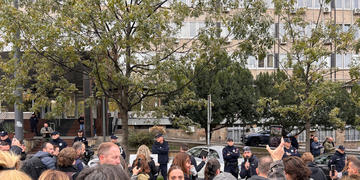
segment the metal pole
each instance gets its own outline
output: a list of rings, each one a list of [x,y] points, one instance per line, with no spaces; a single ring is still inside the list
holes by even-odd
[[[106,111],[105,102],[105,98],[103,95],[102,100],[102,119],[103,123],[102,127],[103,126],[102,130],[103,132],[102,131],[103,136],[103,140],[105,143],[106,139],[106,121],[105,116],[106,112],[104,111]]]
[[[211,95],[208,95],[208,112],[207,127],[207,144],[209,147],[210,143],[210,131],[211,115]]]
[[[21,108],[22,100],[22,86],[19,84],[18,84],[14,92],[16,99],[14,104],[15,118],[15,137],[19,140],[23,140],[24,135],[23,130],[23,113]],[[14,43],[13,50],[14,48],[14,59],[16,59],[15,63],[15,67],[18,66],[20,59],[20,49],[17,45],[17,43]],[[21,31],[17,30],[15,36],[15,40],[19,40],[20,38],[20,32]],[[13,3],[14,6],[17,10],[18,8],[18,0],[14,0]],[[14,76],[16,79],[17,75],[16,70],[14,73]]]

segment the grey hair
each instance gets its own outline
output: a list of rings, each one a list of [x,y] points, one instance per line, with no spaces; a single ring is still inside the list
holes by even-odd
[[[125,172],[121,166],[111,165],[106,164],[102,165],[98,164],[100,165],[94,166],[96,167],[87,168],[81,171],[81,172],[77,178],[77,180],[102,180],[106,179],[117,180],[130,180],[130,177]]]
[[[72,147],[76,150],[78,150],[82,148],[82,145],[84,145],[84,143],[80,141],[78,141],[74,143]]]

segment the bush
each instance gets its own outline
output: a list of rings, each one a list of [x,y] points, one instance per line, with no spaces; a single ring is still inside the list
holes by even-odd
[[[139,133],[132,131],[133,132],[129,133],[129,140],[128,140],[130,148],[131,147],[138,148],[139,146],[144,144],[148,146],[151,150],[151,147],[154,141],[154,133],[146,132],[139,132]]]

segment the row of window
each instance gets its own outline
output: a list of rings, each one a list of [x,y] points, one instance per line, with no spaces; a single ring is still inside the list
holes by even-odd
[[[360,141],[360,131],[352,127],[347,127],[345,130],[345,141]],[[317,130],[315,134],[318,136],[319,140],[319,142],[324,142],[327,136],[328,137],[333,137],[334,141],[336,138],[336,132],[335,130],[331,130],[321,129],[322,130]],[[305,142],[306,140],[306,133],[305,131],[300,134],[299,133],[298,141],[301,142]]]

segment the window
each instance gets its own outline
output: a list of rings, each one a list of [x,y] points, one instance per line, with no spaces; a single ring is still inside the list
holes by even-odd
[[[343,68],[343,65],[342,54],[336,54],[336,67],[339,68]]]
[[[349,9],[351,8],[351,0],[344,0],[344,8]]]
[[[274,3],[273,5],[272,0],[264,0],[265,2],[265,6],[268,8],[274,8]]]
[[[351,54],[345,54],[344,57],[344,67],[345,69],[349,69],[351,64],[352,56]]]
[[[273,54],[269,54],[268,56],[267,54],[267,67],[273,67],[274,61],[274,55]]]
[[[314,0],[315,5],[314,6],[314,7],[319,9],[320,7],[320,0]],[[323,4],[323,8],[325,5],[326,4]]]
[[[306,7],[307,3],[306,5],[306,0],[298,0],[297,3],[297,7],[301,8],[302,7]]]
[[[336,0],[335,3],[335,7],[338,9],[342,9],[343,7],[343,1],[345,0]]]
[[[266,58],[262,59],[259,59],[258,62],[258,67],[260,68],[264,68],[265,62],[264,63],[265,59]]]
[[[359,5],[359,0],[353,0],[353,2],[352,7],[355,8],[360,8]]]
[[[249,56],[248,60],[247,61],[247,66],[249,69],[252,68],[256,68],[256,58],[253,56]]]
[[[352,127],[348,127],[347,129],[346,127],[345,134],[345,141],[360,141],[360,132],[354,128]]]
[[[307,0],[307,7],[309,8],[313,8],[312,1],[313,0]]]
[[[335,130],[323,129],[322,129],[316,132],[317,137],[318,135],[319,141],[320,142],[324,142],[327,136],[328,137],[333,137],[333,139],[337,139],[335,137],[336,135]]]

